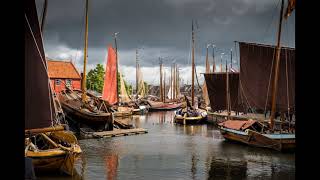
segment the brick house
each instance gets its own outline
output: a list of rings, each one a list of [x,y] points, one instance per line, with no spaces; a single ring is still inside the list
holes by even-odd
[[[49,77],[51,82],[52,89],[57,93],[61,92],[62,90],[66,89],[66,85],[72,88],[73,89],[81,89],[81,77],[79,73],[75,67],[72,62],[64,61],[47,60]]]

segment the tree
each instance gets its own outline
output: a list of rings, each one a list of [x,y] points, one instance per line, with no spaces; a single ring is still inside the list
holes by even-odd
[[[89,71],[87,75],[87,81],[86,85],[87,89],[95,90],[96,91],[100,93],[102,93],[103,88],[104,84],[104,80],[105,72],[102,64],[97,64],[96,68]],[[128,83],[124,80],[124,82],[126,90],[128,94],[131,94],[132,90],[132,86],[127,84]],[[118,71],[118,90],[120,90],[120,74]],[[123,76],[122,74],[123,80],[124,78],[124,74]]]
[[[95,69],[92,69],[88,72],[87,77],[86,85],[87,89],[89,89],[97,91],[97,92],[102,93],[104,81],[104,76],[105,72],[103,66],[104,65],[98,64],[97,65]]]

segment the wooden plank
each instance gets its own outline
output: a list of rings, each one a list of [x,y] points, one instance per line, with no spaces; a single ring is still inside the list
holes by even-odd
[[[139,134],[143,134],[149,132],[145,129],[141,128],[137,128],[133,129],[116,129],[112,131],[106,131],[98,132],[94,132],[93,135],[95,137],[106,137],[104,136],[112,137],[110,136],[115,137],[127,135]]]

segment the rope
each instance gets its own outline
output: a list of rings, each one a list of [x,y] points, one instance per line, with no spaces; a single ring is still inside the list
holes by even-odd
[[[264,33],[264,36],[265,38],[268,37],[267,34],[271,26],[275,16],[275,13],[276,15],[278,11],[276,10],[278,10],[278,6],[279,6],[281,0],[278,0],[278,2],[275,8],[273,13],[272,14],[271,22],[270,23],[268,27]]]
[[[265,103],[264,112],[265,114],[266,112],[266,110],[268,101],[269,89],[270,91],[271,78],[273,70],[274,58],[275,58],[276,48],[274,48],[272,61],[270,74],[269,79],[267,93],[267,98]]]

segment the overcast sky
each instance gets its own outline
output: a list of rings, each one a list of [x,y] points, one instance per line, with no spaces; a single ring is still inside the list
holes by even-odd
[[[272,44],[276,43],[276,34],[280,8],[280,0],[89,0],[88,64],[86,69],[91,69],[99,63],[106,65],[107,45],[115,43],[111,34],[118,31],[118,52],[120,69],[129,83],[135,84],[135,51],[139,47],[139,58],[144,78],[150,84],[159,84],[159,56],[164,58],[164,65],[169,67],[174,59],[180,68],[180,73],[185,83],[190,82],[191,76],[190,68],[191,64],[191,23],[193,19],[197,21],[195,38],[196,44],[196,54],[195,59],[200,83],[204,79],[199,73],[204,72],[205,55],[207,42],[216,44],[215,53],[215,59],[219,71],[220,54],[224,52],[224,59],[230,59],[230,49],[233,48],[235,61],[233,66],[237,66],[238,52],[233,41],[241,41]],[[60,60],[72,60],[81,73],[83,66],[85,0],[48,0],[48,6],[44,34],[45,51],[48,58]],[[295,12],[283,23],[282,45],[286,46],[295,47]],[[40,20],[44,0],[36,0]],[[212,65],[212,48],[209,48],[209,60]]]

